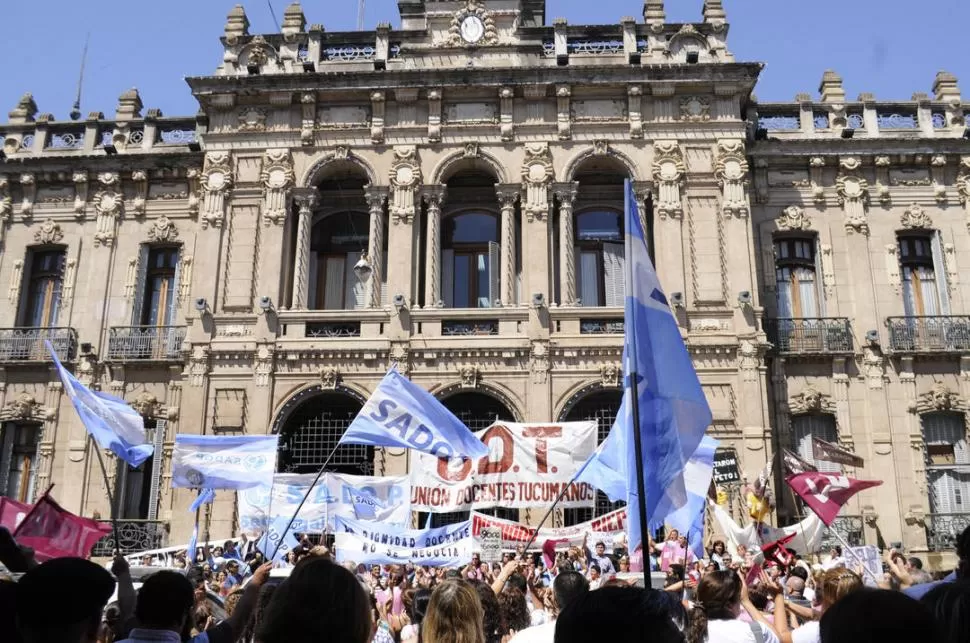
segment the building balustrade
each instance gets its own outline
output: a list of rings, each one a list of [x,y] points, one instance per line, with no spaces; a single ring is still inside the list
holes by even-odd
[[[623,318],[604,318],[600,319],[580,319],[580,334],[589,335],[602,335],[615,334],[622,335],[624,332],[624,322]]]
[[[817,354],[850,353],[854,350],[849,321],[847,318],[770,318],[764,320],[764,328],[769,340],[774,346],[777,352],[783,354]]]
[[[113,533],[102,538],[93,546],[92,557],[110,557],[115,549],[119,550],[122,555],[166,547],[168,543],[169,527],[167,522],[151,520],[136,520],[120,519],[116,521],[117,527],[118,543],[115,542],[115,538]],[[110,521],[101,521],[109,525]]]
[[[822,551],[835,547],[840,546],[845,542],[854,547],[865,545],[864,524],[862,515],[841,515],[836,517],[832,524],[826,528],[822,535],[820,547]]]
[[[442,320],[441,331],[442,336],[478,336],[499,335],[499,324],[498,320]]]
[[[337,338],[360,337],[361,333],[361,324],[358,322],[315,322],[306,324],[306,337],[311,338]]]
[[[110,327],[109,332],[107,359],[119,361],[167,361],[182,360],[181,347],[186,335],[186,326],[133,326],[131,327]]]
[[[78,344],[77,332],[72,328],[66,327],[21,327],[0,329],[0,362],[24,362],[50,362],[50,354],[45,344],[49,341],[59,360],[66,361],[73,360],[76,355]]]
[[[955,549],[957,539],[962,532],[970,526],[970,513],[938,513],[927,515],[924,522],[926,530],[927,544],[929,551],[938,552]]]
[[[889,349],[894,352],[903,353],[936,353],[970,351],[970,316],[914,316],[910,317],[889,317],[886,322],[889,332]]]

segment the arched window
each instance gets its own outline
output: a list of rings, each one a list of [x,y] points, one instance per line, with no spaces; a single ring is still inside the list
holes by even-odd
[[[838,440],[838,435],[835,416],[825,413],[807,413],[798,415],[792,416],[792,445],[797,454],[804,460],[812,464],[821,472],[838,473],[841,469],[839,464],[814,459],[813,436],[830,443],[837,444]]]
[[[445,306],[457,308],[488,308],[493,306],[496,300],[500,300],[500,256],[498,218],[493,212],[469,211],[446,217],[443,221],[442,280],[442,293]]]
[[[307,399],[298,404],[286,418],[279,430],[279,454],[277,471],[289,473],[316,473],[326,461],[329,454],[337,447],[327,467],[327,471],[368,476],[373,473],[374,453],[373,447],[361,445],[337,445],[347,428],[362,408],[362,402],[347,394],[338,392],[310,392]]]
[[[577,296],[583,306],[622,306],[624,301],[625,267],[625,254],[623,220],[622,211],[596,209],[578,213],[575,224],[576,234]]]
[[[354,268],[367,250],[369,217],[366,213],[343,212],[325,216],[314,224],[311,237],[310,286],[308,305],[310,309],[323,310],[334,310],[362,308],[366,306],[366,281],[358,277]]]
[[[622,391],[613,389],[606,389],[593,392],[581,398],[562,416],[561,421],[596,421],[598,426],[597,443],[602,443],[608,435],[613,425],[622,400]],[[564,509],[563,524],[568,526],[580,523],[610,512],[625,505],[625,501],[611,502],[607,496],[601,492],[597,491],[595,507],[591,509]]]

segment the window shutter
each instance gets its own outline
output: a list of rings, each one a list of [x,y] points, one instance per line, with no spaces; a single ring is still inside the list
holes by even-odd
[[[490,241],[488,244],[488,272],[489,282],[488,307],[494,307],[501,299],[501,253],[500,244]]]
[[[625,249],[624,244],[612,243],[603,243],[604,271],[605,305],[609,307],[623,307],[625,302],[625,262],[624,257]]]
[[[32,325],[32,311],[28,310],[31,292],[31,272],[33,261],[33,250],[28,249],[25,255],[22,271],[18,305],[20,325],[27,326]]]
[[[443,301],[445,306],[449,308],[453,307],[454,279],[454,251],[449,249],[441,252],[441,266],[440,270],[441,274],[441,291],[440,295]],[[425,302],[425,305],[436,306],[438,302]]]
[[[66,274],[66,264],[67,254],[64,250],[58,254],[58,276],[56,282],[51,304],[51,313],[50,317],[46,322],[48,326],[53,327],[57,326],[62,300]]]
[[[154,452],[152,457],[150,494],[147,520],[157,520],[162,470],[161,464],[163,459],[160,455],[162,453],[167,425],[167,420],[161,419],[156,419],[153,438]]]
[[[579,246],[574,246],[574,256],[575,276],[576,280],[575,289],[577,299],[579,299],[579,305],[586,306],[590,304],[583,299],[583,279],[582,274],[583,272],[581,260],[582,260],[582,256]]]
[[[138,326],[142,324],[143,307],[146,294],[146,287],[149,252],[151,247],[146,244],[141,244],[139,248],[139,256],[138,260],[137,273],[132,306],[132,316],[131,325]]]
[[[324,301],[322,308],[328,310],[338,310],[343,308],[344,302],[344,291],[345,277],[344,273],[345,261],[342,257],[327,257],[326,261]]]
[[[815,241],[815,298],[817,303],[816,308],[818,317],[822,318],[826,318],[826,304],[823,280],[822,251],[819,237],[816,234]]]
[[[346,262],[344,270],[345,286],[345,300],[344,305],[345,309],[356,309],[363,308],[365,304],[366,283],[360,280],[354,270],[355,266],[362,256],[362,252],[349,252],[346,256]]]
[[[171,290],[169,297],[168,308],[166,312],[165,325],[172,326],[178,323],[178,316],[179,300],[178,295],[180,288],[181,270],[183,253],[180,247],[175,267]]]
[[[950,311],[949,296],[946,277],[946,269],[943,257],[941,238],[941,234],[938,230],[934,232],[931,240],[935,279],[939,294],[940,306],[940,315],[949,315]]]

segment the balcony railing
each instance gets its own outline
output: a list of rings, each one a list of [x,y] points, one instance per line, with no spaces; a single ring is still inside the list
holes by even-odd
[[[499,324],[497,320],[477,320],[473,321],[453,320],[442,320],[441,332],[442,336],[476,336],[499,335]]]
[[[333,323],[321,322],[323,323],[310,323],[306,324],[306,337],[313,338],[337,338],[360,337],[361,333],[361,326],[360,322]]]
[[[0,328],[0,362],[9,361],[26,361],[43,362],[50,361],[49,351],[46,347],[45,342],[49,341],[60,360],[65,361],[73,360],[76,354],[78,343],[76,331],[72,328],[64,327],[43,328],[39,327]]]
[[[836,533],[846,542],[851,546],[861,546],[865,544],[863,524],[863,519],[861,515],[843,515],[837,517],[830,526],[826,528],[822,535],[820,547],[824,550],[837,546],[841,546],[841,541],[833,534]]]
[[[580,319],[580,334],[617,334],[622,335],[624,332],[624,320],[621,318],[605,318],[601,319]]]
[[[970,513],[927,514],[925,522],[928,550],[937,552],[955,549],[957,539],[964,530],[970,527]]]
[[[178,326],[135,326],[131,327],[110,327],[109,335],[107,359],[122,361],[168,361],[181,359],[181,346],[186,334],[186,327]]]
[[[117,525],[119,543],[117,547],[113,534],[108,535],[97,541],[92,551],[92,557],[110,557],[114,549],[119,549],[122,554],[130,554],[148,550],[166,547],[168,542],[169,528],[168,523],[160,521],[118,519]],[[107,524],[111,524],[107,521],[101,521]]]
[[[889,317],[886,322],[889,330],[889,349],[896,352],[939,352],[970,351],[970,316],[926,316],[922,317]]]
[[[765,330],[769,340],[779,353],[796,354],[816,354],[849,353],[854,349],[848,318],[779,318],[764,320]]]

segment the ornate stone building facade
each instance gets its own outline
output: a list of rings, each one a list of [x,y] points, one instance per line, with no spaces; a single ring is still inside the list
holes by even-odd
[[[526,421],[596,418],[604,436],[619,405],[623,310],[623,180],[632,179],[658,271],[714,411],[711,433],[736,450],[750,476],[784,446],[809,457],[812,434],[838,442],[865,457],[865,467],[849,475],[886,480],[849,507],[839,528],[856,542],[903,542],[909,549],[942,553],[970,514],[966,412],[970,409],[970,284],[961,284],[959,265],[970,266],[970,145],[964,139],[967,123],[955,78],[939,73],[932,97],[916,93],[911,101],[847,100],[838,75],[826,72],[818,99],[803,94],[790,104],[759,104],[752,94],[761,66],[734,61],[722,2],[705,0],[698,24],[668,24],[662,0],[643,2],[643,19],[593,27],[546,21],[544,0],[400,0],[401,29],[336,34],[307,23],[299,3],[286,9],[280,34],[251,35],[243,8],[231,9],[224,29],[222,62],[211,76],[188,79],[202,109],[194,118],[172,118],[143,107],[136,90],[122,94],[114,117],[59,122],[25,96],[1,126],[4,158],[0,165],[0,282],[8,285],[7,305],[0,313],[0,491],[26,500],[53,483],[62,504],[86,515],[109,513],[96,457],[44,353],[47,338],[83,381],[128,400],[143,414],[158,449],[139,471],[108,460],[109,476],[135,545],[185,541],[191,528],[190,494],[170,489],[170,453],[175,433],[280,433],[280,471],[315,471],[387,368],[394,362],[476,429],[498,418]],[[404,473],[408,458],[401,450],[341,447],[332,464],[346,472]],[[212,510],[212,533],[227,534],[235,517],[233,497],[221,493]],[[794,519],[796,507],[779,491],[778,520]]]

